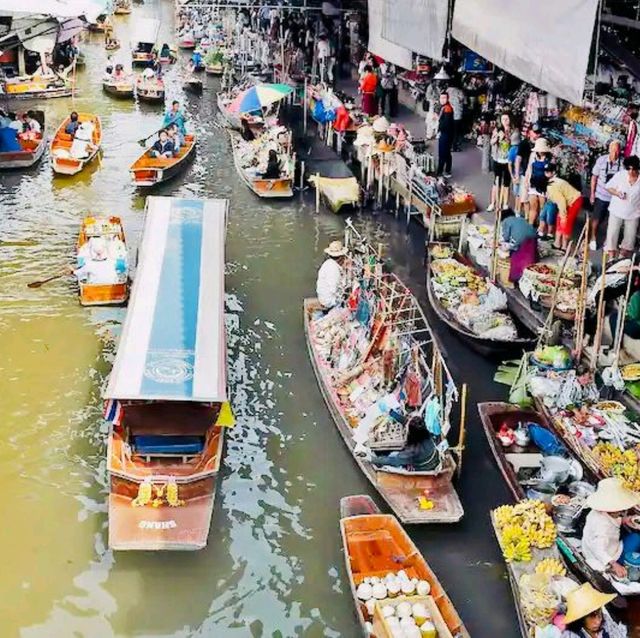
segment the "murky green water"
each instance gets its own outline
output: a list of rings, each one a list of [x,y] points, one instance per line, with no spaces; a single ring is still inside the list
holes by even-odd
[[[73,260],[75,240],[81,219],[87,212],[121,215],[130,249],[134,251],[141,230],[144,201],[130,186],[127,168],[141,150],[135,140],[157,129],[161,110],[114,100],[101,94],[100,79],[106,59],[100,36],[94,35],[84,46],[89,65],[79,76],[80,94],[74,99],[53,100],[44,105],[51,131],[71,108],[100,113],[104,130],[104,157],[76,179],[54,178],[47,158],[31,172],[0,176],[0,636],[30,638],[187,637],[357,636],[357,629],[343,571],[338,528],[338,498],[369,490],[331,423],[308,362],[301,321],[301,299],[312,292],[323,247],[342,233],[342,220],[327,213],[316,215],[299,200],[271,204],[256,199],[236,177],[225,132],[213,126],[216,82],[210,78],[202,98],[188,98],[182,93],[178,67],[169,71],[167,98],[185,100],[194,128],[202,133],[196,160],[187,173],[157,192],[165,195],[230,198],[231,205],[227,250],[227,310],[230,386],[238,423],[228,442],[208,547],[197,553],[115,553],[107,549],[105,440],[100,393],[109,371],[125,309],[80,308],[73,282],[66,278],[32,291],[26,283],[56,273]],[[470,627],[484,628],[483,603],[472,618],[473,600],[483,586],[499,616],[477,635],[517,635],[501,570],[490,563],[498,556],[485,518],[450,528],[420,531],[417,536]],[[165,36],[170,38],[174,7],[168,0],[149,1],[130,17],[116,17],[116,32],[126,47],[129,26],[137,15],[160,15]],[[400,275],[420,282],[420,257],[401,234],[394,240]],[[385,242],[390,237],[382,221],[368,221],[369,230]],[[491,463],[483,458],[465,471],[494,473]],[[488,504],[470,508],[484,518]]]

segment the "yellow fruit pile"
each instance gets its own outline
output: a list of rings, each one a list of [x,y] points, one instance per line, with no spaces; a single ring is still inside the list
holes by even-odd
[[[503,555],[508,562],[517,561],[531,561],[531,548],[543,549],[552,546],[556,537],[556,530],[555,525],[547,513],[543,503],[536,500],[525,500],[514,506],[504,505],[493,511],[494,519],[498,528]]]
[[[623,451],[617,446],[611,443],[605,442],[600,442],[594,446],[591,452],[601,467],[608,474],[620,478],[628,489],[635,491],[640,491],[640,471],[636,449],[631,449]]]
[[[537,574],[547,574],[552,576],[556,575],[561,576],[566,576],[566,570],[561,561],[556,558],[549,557],[542,560],[536,565],[535,572]]]

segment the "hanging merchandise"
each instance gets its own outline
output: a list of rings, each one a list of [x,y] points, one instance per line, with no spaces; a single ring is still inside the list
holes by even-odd
[[[426,408],[424,420],[428,431],[435,436],[440,436],[442,431],[441,427],[440,412],[440,404],[437,398],[433,397],[429,401]]]

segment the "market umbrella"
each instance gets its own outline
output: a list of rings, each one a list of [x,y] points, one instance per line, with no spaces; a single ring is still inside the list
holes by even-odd
[[[284,84],[261,84],[250,88],[239,94],[231,103],[228,108],[229,112],[248,113],[261,110],[263,107],[268,106],[281,100],[294,90],[289,86]]]

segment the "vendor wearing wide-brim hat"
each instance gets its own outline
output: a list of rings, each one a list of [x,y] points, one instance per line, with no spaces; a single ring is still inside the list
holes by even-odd
[[[347,252],[341,241],[337,240],[331,242],[324,252],[327,257],[319,269],[316,286],[317,297],[319,302],[324,309],[328,310],[336,306],[341,301],[342,295],[343,272],[342,265]]]
[[[565,616],[566,631],[562,634],[562,638],[609,638],[610,634],[606,627],[612,621],[604,612],[604,606],[616,598],[616,594],[606,594],[598,591],[589,583],[585,583],[567,595],[567,612]]]
[[[618,578],[626,578],[627,571],[623,563],[626,555],[640,551],[640,534],[623,529],[622,525],[626,520],[623,514],[640,504],[640,496],[625,487],[619,478],[607,478],[600,481],[596,491],[588,497],[585,504],[592,511],[587,515],[582,540],[582,550],[586,561],[592,569],[602,573],[609,573]]]

